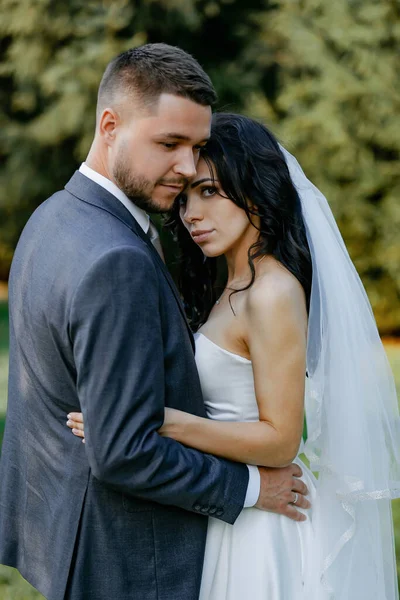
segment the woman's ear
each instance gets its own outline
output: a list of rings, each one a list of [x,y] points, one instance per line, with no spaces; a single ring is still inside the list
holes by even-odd
[[[248,201],[248,203],[249,219],[253,226],[258,230],[260,230],[261,224],[261,218],[260,220],[261,215],[258,209],[258,206]]]

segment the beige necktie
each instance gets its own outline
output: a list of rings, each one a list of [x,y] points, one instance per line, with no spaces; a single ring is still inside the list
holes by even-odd
[[[154,224],[150,221],[149,224],[148,234],[153,245],[157,251],[163,261],[164,262],[166,261],[165,260],[160,240],[159,235],[157,229]]]

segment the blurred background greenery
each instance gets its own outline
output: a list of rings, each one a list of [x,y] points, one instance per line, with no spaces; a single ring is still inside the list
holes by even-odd
[[[352,257],[366,287],[382,336],[400,336],[400,113],[400,4],[395,0],[207,0],[70,0],[64,3],[53,0],[2,0],[0,4],[0,258],[0,280],[6,281],[15,245],[23,226],[36,206],[52,193],[63,186],[86,155],[94,132],[96,92],[103,70],[110,59],[123,50],[147,42],[161,41],[180,46],[194,55],[209,73],[219,94],[218,110],[241,111],[264,121],[299,160],[308,175],[328,197]],[[8,353],[7,304],[0,304],[0,437],[4,423]],[[10,569],[0,569],[0,598],[16,600],[39,598]],[[393,341],[386,347],[400,387],[400,347]],[[397,541],[400,549],[400,507],[395,503]],[[164,238],[168,256],[174,256],[170,239]]]
[[[395,0],[213,0],[71,0],[59,3],[53,0],[2,0],[0,7],[0,269],[0,279],[6,279],[16,240],[33,209],[53,192],[63,186],[87,153],[94,130],[96,92],[100,78],[109,59],[121,51],[144,42],[162,41],[180,46],[195,55],[211,76],[219,94],[218,110],[243,111],[266,122],[299,160],[309,177],[321,188],[330,201],[352,257],[367,289],[382,334],[400,333],[400,203],[400,77],[400,4]]]

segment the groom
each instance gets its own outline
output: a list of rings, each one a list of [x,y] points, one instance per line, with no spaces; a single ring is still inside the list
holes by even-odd
[[[193,341],[178,294],[151,238],[156,236],[146,213],[167,211],[194,175],[199,151],[209,136],[211,108],[216,96],[208,77],[194,59],[179,49],[157,43],[130,50],[111,62],[103,76],[98,95],[96,133],[88,158],[64,189],[45,201],[28,221],[16,250],[10,277],[10,368],[8,414],[0,467],[0,562],[14,567],[49,600],[196,600],[199,592],[208,515],[233,524],[243,507],[257,504],[258,508],[279,512],[297,520],[304,518],[291,503],[308,507],[300,470],[295,464],[283,469],[256,469],[206,455],[156,434],[163,422],[165,405],[205,416],[193,350]],[[86,444],[71,435],[64,422],[69,411],[84,412]]]

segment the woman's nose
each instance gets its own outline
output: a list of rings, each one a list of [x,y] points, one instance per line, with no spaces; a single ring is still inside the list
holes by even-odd
[[[192,201],[188,200],[182,212],[182,218],[187,224],[202,220],[203,217],[200,208],[199,203]]]

